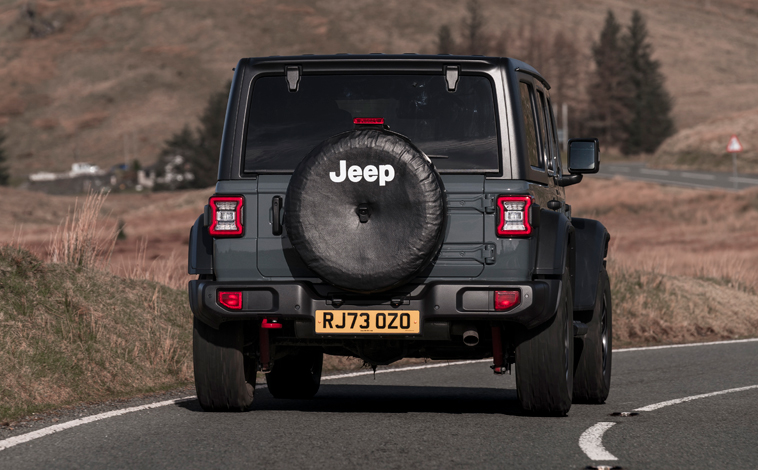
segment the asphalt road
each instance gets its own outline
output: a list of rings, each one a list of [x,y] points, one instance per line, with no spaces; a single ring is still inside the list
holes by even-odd
[[[662,184],[708,189],[742,190],[747,188],[758,187],[758,175],[740,174],[736,176],[732,173],[706,172],[654,169],[648,168],[642,163],[601,163],[600,172],[594,176],[605,177],[620,176],[627,179],[651,182]]]
[[[0,439],[0,468],[48,468],[518,468],[582,468],[605,465],[633,469],[676,468],[756,468],[758,458],[758,340],[697,346],[619,351],[614,352],[612,391],[606,405],[574,405],[566,418],[533,417],[524,415],[518,405],[513,376],[493,376],[488,363],[481,362],[325,380],[315,399],[307,401],[273,399],[264,388],[256,391],[256,410],[244,414],[202,412],[194,399],[102,419],[8,447],[24,433]],[[693,396],[689,401],[669,403],[644,412],[639,408]],[[614,412],[634,412],[639,414],[631,417],[611,416]],[[732,392],[697,398],[701,395],[738,388]]]

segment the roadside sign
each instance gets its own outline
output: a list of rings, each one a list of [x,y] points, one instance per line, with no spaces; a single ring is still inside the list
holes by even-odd
[[[726,148],[727,152],[731,153],[735,153],[742,152],[743,148],[739,140],[736,135],[732,135]]]

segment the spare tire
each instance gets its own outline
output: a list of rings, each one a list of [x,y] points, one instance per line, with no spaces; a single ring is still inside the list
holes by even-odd
[[[381,292],[406,283],[418,274],[438,252],[443,239],[445,199],[442,181],[430,159],[407,139],[388,130],[374,129],[360,129],[334,136],[315,147],[294,171],[286,194],[284,219],[288,237],[306,265],[328,283],[341,288],[362,293]]]

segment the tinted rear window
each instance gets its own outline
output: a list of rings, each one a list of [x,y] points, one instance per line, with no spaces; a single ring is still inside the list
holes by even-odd
[[[317,144],[331,136],[354,128],[353,119],[359,117],[380,117],[392,130],[408,137],[429,156],[440,171],[499,172],[499,157],[495,108],[492,85],[488,78],[481,76],[461,76],[455,93],[448,92],[444,76],[422,75],[306,75],[301,78],[299,91],[290,93],[284,76],[259,77],[254,84],[246,146],[244,168],[246,172],[265,173],[291,172],[297,165]]]

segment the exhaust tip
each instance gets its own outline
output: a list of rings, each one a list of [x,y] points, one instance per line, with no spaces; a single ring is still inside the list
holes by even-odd
[[[463,332],[463,342],[468,346],[476,346],[479,342],[479,337],[478,333],[476,329],[471,329]]]

